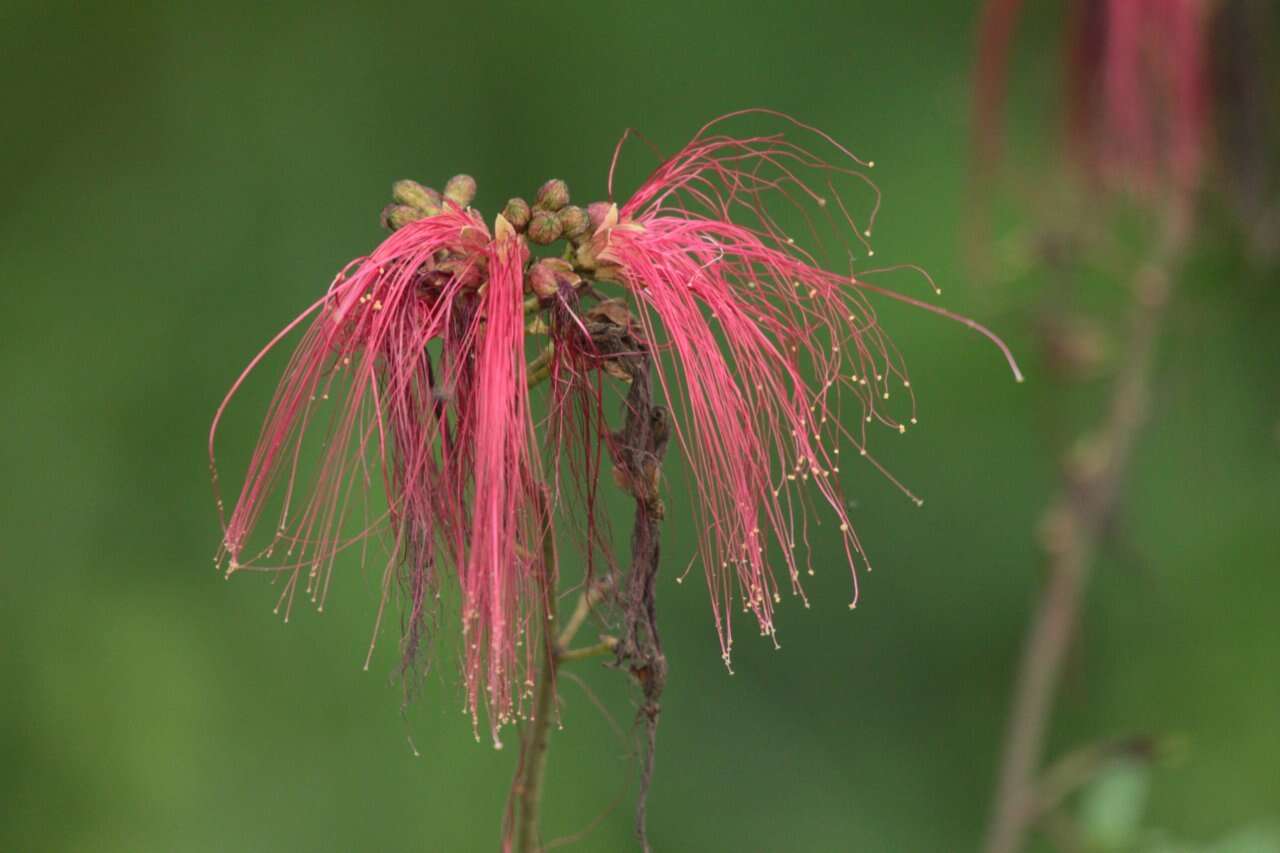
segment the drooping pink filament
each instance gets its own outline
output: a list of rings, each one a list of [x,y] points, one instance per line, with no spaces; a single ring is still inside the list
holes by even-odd
[[[528,255],[523,238],[501,225],[496,239],[487,249],[489,275],[483,297],[484,328],[476,350],[474,404],[467,429],[474,437],[474,491],[468,555],[458,570],[463,610],[464,667],[469,705],[473,710],[482,702],[488,707],[495,739],[497,726],[510,721],[531,679],[532,644],[523,644],[524,655],[518,654],[532,609],[550,606],[546,596],[556,594],[548,574],[554,567],[544,565],[542,543],[550,519],[541,509],[541,480],[528,393],[523,311],[524,265]]]
[[[392,234],[370,256],[354,261],[336,277],[328,292],[269,343],[238,378],[214,417],[209,440],[210,462],[214,466],[214,440],[227,407],[249,375],[292,331],[309,322],[272,399],[237,502],[223,521],[222,559],[229,574],[246,568],[283,573],[280,604],[287,616],[299,586],[322,608],[339,552],[380,542],[387,552],[376,623],[380,622],[399,576],[405,595],[404,666],[411,666],[422,642],[442,563],[457,569],[467,637],[463,668],[469,711],[487,706],[492,727],[511,716],[518,697],[516,651],[526,619],[523,611],[534,587],[528,572],[540,569],[537,533],[526,510],[535,474],[525,382],[521,312],[523,245],[519,238],[495,244],[479,215],[449,204],[441,214],[409,223]],[[384,498],[374,494],[379,479]]]
[[[594,236],[592,247],[604,274],[624,282],[635,294],[648,335],[664,353],[658,376],[675,409],[675,432],[690,464],[692,500],[701,520],[699,545],[726,662],[732,645],[732,625],[725,612],[736,603],[754,614],[763,634],[775,634],[773,611],[782,589],[770,568],[769,544],[775,542],[791,593],[804,597],[797,551],[807,545],[811,505],[795,485],[811,484],[839,530],[853,579],[852,607],[858,599],[855,562],[867,560],[839,484],[841,448],[867,458],[868,427],[876,423],[902,433],[916,418],[908,371],[864,294],[870,289],[952,317],[948,312],[867,284],[859,277],[827,271],[791,235],[793,229],[822,245],[822,234],[854,237],[842,245],[850,263],[856,249],[872,255],[868,242],[876,207],[861,228],[853,219],[837,185],[852,180],[879,196],[859,167],[868,167],[824,134],[776,114],[756,111],[786,121],[835,153],[831,164],[780,133],[735,138],[718,133],[718,125],[740,113],[707,125],[682,151],[663,163]],[[986,329],[965,321],[1002,346]]]

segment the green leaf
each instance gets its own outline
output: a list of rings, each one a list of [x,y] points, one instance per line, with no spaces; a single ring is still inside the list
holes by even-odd
[[[1149,786],[1149,773],[1146,765],[1130,761],[1121,761],[1106,769],[1082,793],[1079,809],[1079,823],[1087,847],[1101,850],[1121,850],[1135,845],[1144,814]]]

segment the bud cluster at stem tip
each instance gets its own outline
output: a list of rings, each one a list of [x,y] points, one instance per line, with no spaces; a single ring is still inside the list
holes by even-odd
[[[523,234],[530,243],[547,247],[564,238],[572,245],[571,255],[579,260],[578,267],[595,269],[595,264],[581,262],[590,236],[608,223],[612,206],[606,202],[596,202],[584,207],[572,204],[568,184],[560,179],[550,179],[538,188],[532,204],[520,197],[509,198],[496,221],[499,238],[505,232]],[[394,232],[414,222],[439,215],[451,206],[466,211],[476,194],[476,181],[469,175],[459,174],[448,180],[443,193],[410,179],[397,180],[392,187],[393,203],[382,211],[382,224]],[[526,273],[525,290],[545,301],[578,288],[584,282],[571,262],[556,258],[548,258],[531,263]],[[435,282],[441,272],[449,273],[457,266],[465,266],[465,259],[441,250],[431,264],[423,267],[424,283]],[[481,264],[471,272],[480,274]]]
[[[461,209],[467,208],[474,199],[477,185],[474,178],[463,173],[452,177],[446,183],[444,193],[410,179],[397,180],[392,187],[393,203],[384,208],[381,215],[382,225],[393,231],[398,230],[411,222],[435,216],[444,211],[447,202]]]
[[[503,216],[518,232],[526,234],[530,242],[539,245],[550,245],[561,239],[566,239],[576,246],[585,240],[598,226],[599,222],[593,220],[588,209],[572,204],[569,188],[566,182],[560,179],[551,179],[542,184],[537,191],[532,205],[523,198],[516,197],[509,200],[503,211]],[[610,206],[606,203],[598,202],[591,207],[602,206],[605,210]]]

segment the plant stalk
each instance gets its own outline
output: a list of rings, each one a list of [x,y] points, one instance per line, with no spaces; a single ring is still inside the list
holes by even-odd
[[[518,809],[516,835],[516,850],[520,853],[530,853],[539,849],[539,823],[542,787],[545,776],[552,718],[554,714],[558,662],[558,643],[556,638],[557,590],[558,566],[549,502],[543,495],[543,559],[545,578],[542,635],[542,666],[538,681],[532,718],[529,723],[528,737],[523,749],[518,779]]]
[[[1176,271],[1186,251],[1191,221],[1186,205],[1175,202],[1166,211],[1157,248],[1132,281],[1133,298],[1126,349],[1111,392],[1107,413],[1078,463],[1070,469],[1044,519],[1044,548],[1048,567],[1047,580],[1026,638],[1007,725],[1004,752],[985,849],[989,853],[1015,853],[1022,848],[1036,812],[1036,790],[1044,739],[1065,660],[1074,632],[1080,605],[1102,535],[1116,508],[1137,438],[1146,421],[1157,344]]]

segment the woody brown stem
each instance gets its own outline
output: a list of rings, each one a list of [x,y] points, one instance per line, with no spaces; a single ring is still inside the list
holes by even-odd
[[[1043,535],[1048,577],[1027,635],[1016,682],[992,817],[984,849],[989,853],[1014,853],[1022,848],[1036,809],[1036,779],[1043,752],[1043,743],[1063,665],[1072,638],[1081,601],[1101,537],[1115,509],[1137,437],[1146,421],[1156,346],[1177,267],[1185,253],[1189,234],[1189,213],[1184,205],[1173,203],[1166,212],[1157,248],[1132,281],[1132,306],[1125,352],[1111,391],[1107,412],[1096,432],[1085,442],[1078,462],[1070,466],[1059,493],[1044,516]]]
[[[546,768],[551,720],[555,712],[557,677],[561,663],[613,653],[618,665],[627,668],[640,684],[645,698],[638,717],[646,736],[636,820],[637,834],[644,850],[649,850],[645,828],[645,805],[652,772],[659,703],[667,666],[657,631],[654,601],[658,556],[658,525],[663,513],[658,491],[661,464],[668,438],[665,410],[653,403],[649,378],[650,360],[648,350],[616,304],[588,312],[586,326],[603,370],[629,381],[623,429],[611,434],[608,444],[615,461],[617,480],[635,500],[631,568],[620,590],[613,590],[610,577],[588,583],[563,629],[556,635],[555,550],[548,504],[543,500],[545,524],[543,561],[547,568],[542,639],[542,662],[531,718],[528,722],[507,816],[514,810],[514,850],[525,853],[541,849],[538,832],[542,785]],[[602,636],[599,643],[571,650],[570,644],[595,607],[607,595],[615,595],[622,610],[621,637]],[[550,357],[530,363],[530,377],[540,377],[550,362]]]
[[[603,351],[614,354],[616,367],[630,379],[624,424],[610,443],[618,481],[631,495],[635,504],[631,548],[631,568],[619,597],[623,613],[623,629],[616,648],[616,662],[630,671],[640,685],[644,700],[636,717],[644,732],[640,786],[635,815],[636,834],[643,850],[649,851],[646,825],[647,799],[654,768],[657,726],[668,668],[656,622],[656,584],[660,551],[660,522],[664,513],[659,491],[662,463],[669,437],[666,410],[653,402],[650,374],[652,364],[647,347],[636,333],[621,325],[601,323],[602,331],[595,336]]]

